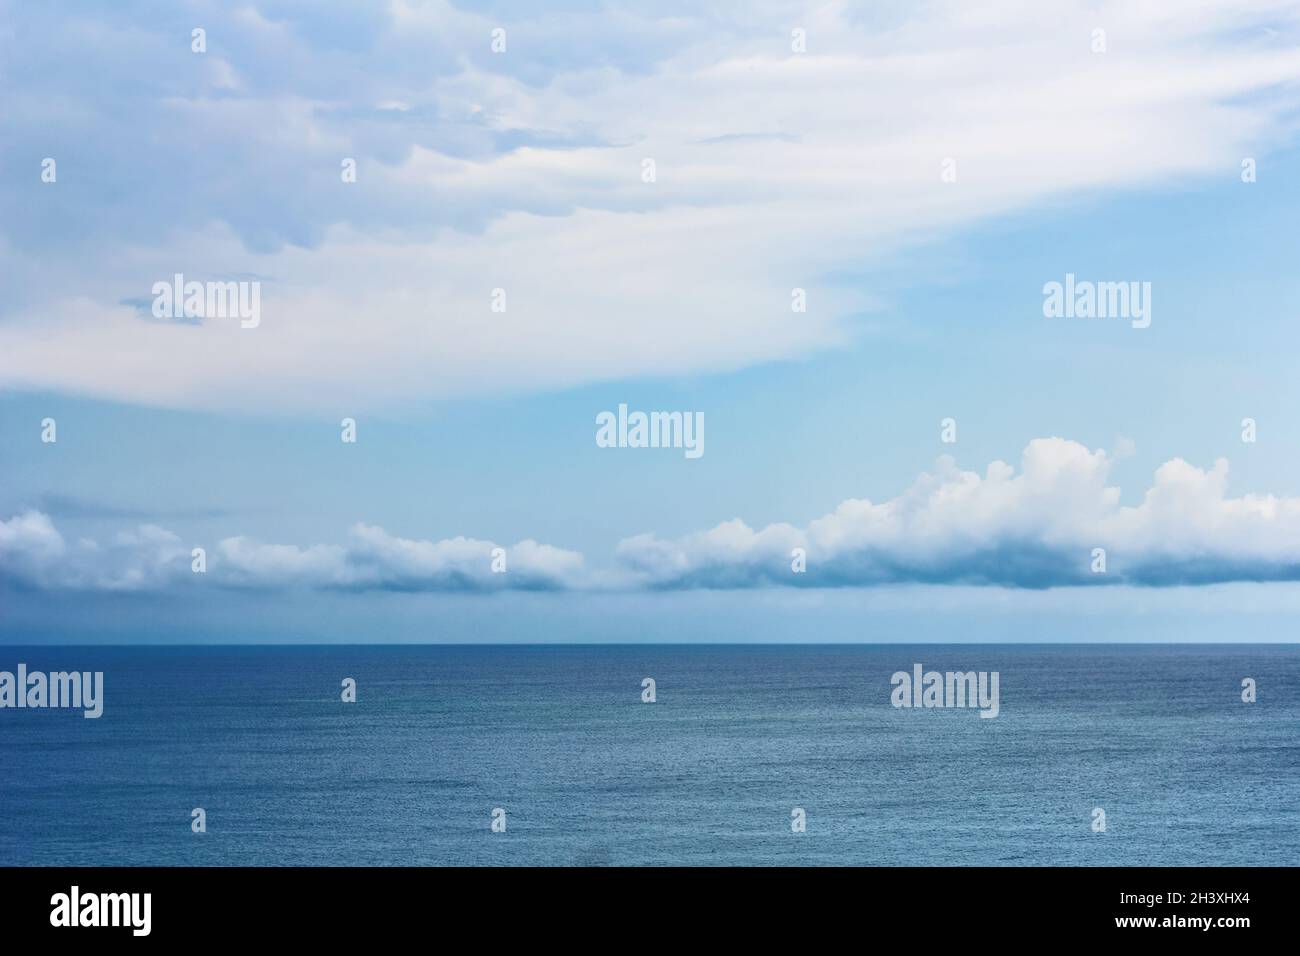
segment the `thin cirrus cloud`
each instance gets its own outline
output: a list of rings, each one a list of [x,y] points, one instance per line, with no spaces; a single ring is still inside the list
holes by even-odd
[[[912,583],[1038,588],[1115,584],[1156,587],[1246,581],[1300,581],[1300,499],[1263,495],[1227,496],[1227,460],[1204,470],[1177,458],[1162,464],[1139,504],[1122,505],[1119,488],[1109,485],[1110,455],[1061,438],[1040,438],[1025,446],[1018,470],[999,460],[982,474],[962,470],[947,456],[898,496],[879,502],[852,498],[803,528],[781,523],[754,530],[738,519],[671,541],[647,533],[621,541],[611,567],[593,570],[581,554],[529,540],[505,548],[507,572],[492,572],[492,542],[461,537],[437,541],[404,539],[370,525],[356,524],[343,545],[267,545],[242,536],[223,539],[211,554],[205,581],[224,588],[478,593],[505,590],[667,590],[790,587],[868,587]],[[191,578],[189,544],[159,526],[145,525],[107,541],[67,540],[41,512],[28,512],[0,522],[0,575],[19,585],[38,588],[135,591],[165,588]],[[793,550],[806,552],[807,571],[792,571]],[[1098,547],[1106,551],[1105,573],[1094,572]]]
[[[0,188],[0,264],[8,292],[0,309],[0,388],[47,390],[162,406],[253,413],[316,413],[323,394],[355,411],[483,394],[540,391],[637,376],[725,371],[816,352],[863,333],[855,318],[879,304],[843,278],[914,244],[1067,194],[1170,183],[1184,176],[1235,177],[1241,160],[1287,143],[1300,97],[1300,6],[1204,0],[1191,17],[1175,5],[1111,3],[928,3],[883,21],[839,4],[745,10],[692,4],[646,16],[603,8],[545,21],[523,9],[488,14],[402,1],[365,10],[264,1],[229,11],[203,4],[162,14],[133,3],[69,12],[25,4],[0,38],[8,83],[0,133],[8,145]],[[148,322],[136,304],[177,271],[199,281],[265,275],[260,326],[247,330],[228,320]],[[18,156],[59,160],[57,184],[11,166]],[[189,52],[189,30],[200,18],[208,31],[208,53]],[[490,32],[500,25],[510,36],[507,53],[490,53]],[[808,313],[791,316],[793,287],[808,289]],[[357,183],[340,182],[341,158],[357,159]],[[807,31],[807,53],[790,52],[791,28]],[[489,311],[495,288],[507,290],[508,312]],[[1092,30],[1106,28],[1108,51],[1092,53]],[[940,181],[944,159],[956,160],[957,181]],[[656,182],[642,182],[643,159],[656,160]],[[1035,282],[1024,314],[1038,311]]]

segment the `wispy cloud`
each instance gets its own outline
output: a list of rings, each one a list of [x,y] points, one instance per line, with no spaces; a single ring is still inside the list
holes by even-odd
[[[257,412],[317,412],[322,394],[354,411],[436,398],[548,389],[626,377],[728,370],[823,349],[855,334],[851,320],[873,301],[834,279],[906,246],[1072,192],[1161,184],[1192,175],[1236,176],[1238,162],[1289,138],[1300,95],[1298,5],[1206,0],[1191,17],[1174,7],[1081,3],[928,4],[882,23],[839,3],[790,8],[685,6],[648,17],[609,9],[543,17],[471,13],[440,3],[365,8],[265,3],[226,13],[202,6],[210,52],[192,55],[186,42],[197,13],[118,3],[93,13],[27,5],[10,12],[19,27],[0,36],[8,86],[0,133],[8,146],[0,195],[0,260],[8,294],[0,309],[0,387],[52,390],[166,406]],[[255,331],[227,323],[141,322],[134,304],[161,278],[191,272],[275,275]],[[59,159],[57,185],[15,162]],[[809,289],[808,313],[790,314],[790,289]],[[490,30],[508,30],[508,52],[491,54]],[[342,158],[358,160],[357,183],[340,182]],[[791,28],[807,30],[807,53],[790,52]],[[508,291],[508,312],[489,312],[492,289]],[[1090,52],[1094,28],[1108,30],[1107,53]],[[956,160],[957,182],[940,182],[941,162]],[[642,182],[642,159],[656,160],[656,182]]]
[[[37,499],[35,510],[54,517],[116,519],[147,521],[156,521],[168,518],[220,518],[230,515],[230,509],[209,507],[151,508],[124,505],[101,499],[62,494],[44,494]]]

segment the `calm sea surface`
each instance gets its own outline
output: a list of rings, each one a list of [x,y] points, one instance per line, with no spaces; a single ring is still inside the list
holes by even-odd
[[[662,646],[0,648],[0,670],[103,670],[106,684],[104,717],[84,720],[78,711],[0,709],[0,864],[1084,864],[1300,864],[1300,648],[1293,646]],[[1000,671],[1000,717],[982,720],[975,710],[897,710],[890,705],[890,674],[919,662],[927,669]],[[1258,681],[1258,703],[1241,702],[1242,677]],[[340,702],[340,681],[357,680],[357,703]],[[194,807],[207,810],[207,834],[190,832]],[[657,681],[657,703],[641,703],[641,681]],[[491,811],[505,808],[507,832],[490,832]],[[1107,833],[1091,832],[1093,807],[1106,810]],[[807,813],[807,833],[790,832],[794,807]]]

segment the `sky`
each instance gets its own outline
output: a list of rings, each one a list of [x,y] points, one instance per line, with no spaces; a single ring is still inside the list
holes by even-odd
[[[380,3],[0,3],[0,641],[6,643],[340,641],[1287,641],[1300,599],[1300,387],[1294,375],[1300,95],[1300,4],[1287,2],[802,4]],[[623,407],[704,421],[698,457],[683,448],[601,447],[597,417]],[[157,288],[175,277],[258,289],[257,317],[157,315]],[[1046,287],[1068,279],[1145,289],[1145,316],[1047,316]]]

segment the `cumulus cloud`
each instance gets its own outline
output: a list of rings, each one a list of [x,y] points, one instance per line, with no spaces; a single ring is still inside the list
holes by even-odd
[[[1228,461],[1221,459],[1205,470],[1178,458],[1161,465],[1139,504],[1123,505],[1120,489],[1108,484],[1112,456],[1062,438],[1040,438],[1026,445],[1018,468],[997,460],[980,473],[962,470],[947,456],[895,498],[879,502],[852,498],[804,528],[779,523],[755,530],[738,518],[672,541],[647,533],[621,541],[610,567],[590,569],[581,554],[526,539],[505,549],[507,573],[492,572],[493,542],[460,537],[435,541],[397,537],[378,527],[356,523],[343,544],[265,544],[243,536],[226,538],[210,550],[207,582],[227,588],[487,592],[505,590],[735,589],[773,587],[866,587],[910,583],[1037,588],[1091,585],[1163,586],[1300,580],[1300,498],[1227,494]],[[190,544],[158,526],[145,525],[101,543],[88,539],[68,542],[43,513],[28,512],[0,522],[0,577],[28,587],[146,591],[191,581]],[[806,552],[806,572],[792,572],[793,549]],[[1105,550],[1105,573],[1094,572],[1098,548]]]
[[[388,534],[383,528],[358,523],[352,527],[346,544],[308,546],[262,543],[244,536],[224,538],[206,553],[207,570],[200,578],[219,587],[242,589],[299,589],[430,591],[544,590],[581,585],[584,564],[581,554],[526,540],[503,549],[504,573],[493,572],[495,542],[460,537],[437,541],[405,539]],[[43,512],[27,512],[0,523],[0,578],[28,588],[153,591],[200,580],[191,567],[192,546],[170,532],[150,524],[118,535],[104,545],[87,538],[70,545]]]
[[[1032,440],[1023,452],[1019,473],[1008,463],[995,460],[983,474],[962,470],[947,456],[897,497],[881,502],[852,498],[804,528],[779,523],[755,531],[738,518],[670,542],[646,533],[621,542],[617,557],[643,586],[662,588],[734,588],[779,585],[814,587],[863,586],[914,582],[1039,588],[1055,586],[1121,584],[1158,586],[1300,579],[1300,499],[1255,495],[1227,497],[1228,462],[1221,458],[1207,471],[1176,458],[1161,466],[1139,505],[1122,506],[1119,488],[1107,484],[1111,461],[1106,452],[1057,437]],[[793,573],[791,552],[798,547],[807,553],[807,572]],[[1094,572],[1094,550],[1105,549],[1106,572]]]
[[[463,537],[434,541],[399,538],[378,527],[359,523],[352,527],[346,546],[317,545],[304,550],[292,545],[264,545],[239,536],[220,541],[213,569],[224,569],[227,582],[249,587],[309,586],[365,590],[375,589],[413,591],[486,591],[502,589],[544,590],[580,585],[584,562],[580,554],[526,539],[504,549],[504,572],[492,571],[495,543]]]
[[[0,576],[29,586],[108,590],[130,590],[152,587],[165,580],[179,563],[188,560],[188,551],[176,535],[154,524],[143,524],[132,530],[121,532],[102,542],[86,538],[68,541],[43,512],[31,511],[0,522]]]
[[[232,12],[202,4],[160,14],[154,5],[122,3],[87,12],[23,5],[0,38],[8,88],[0,135],[9,146],[0,187],[0,263],[8,292],[0,308],[0,387],[53,390],[174,407],[313,413],[324,399],[356,410],[511,390],[542,390],[634,376],[722,371],[825,349],[861,332],[856,319],[879,304],[846,279],[913,244],[1065,194],[1236,172],[1240,159],[1289,141],[1300,92],[1300,4],[1205,0],[1194,10],[1132,3],[938,2],[883,16],[836,3],[804,6],[658,5],[646,15],[606,8],[559,15],[522,8],[490,14],[407,0],[361,9],[264,1]],[[262,323],[142,321],[138,302],[177,271],[197,280],[263,276]],[[47,155],[61,163],[56,186],[13,163]],[[190,54],[188,30],[206,22],[210,52]],[[810,310],[791,321],[791,288],[807,288]],[[490,30],[507,28],[508,53],[490,53]],[[340,182],[341,158],[358,159],[357,183]],[[790,52],[791,27],[807,30],[807,53]],[[507,290],[508,312],[489,312],[492,289]],[[1108,52],[1091,53],[1092,29],[1108,30]],[[941,162],[956,160],[957,182],[940,182]],[[642,159],[656,160],[657,182],[642,182]],[[1024,303],[1027,320],[1040,308],[1036,283]]]

